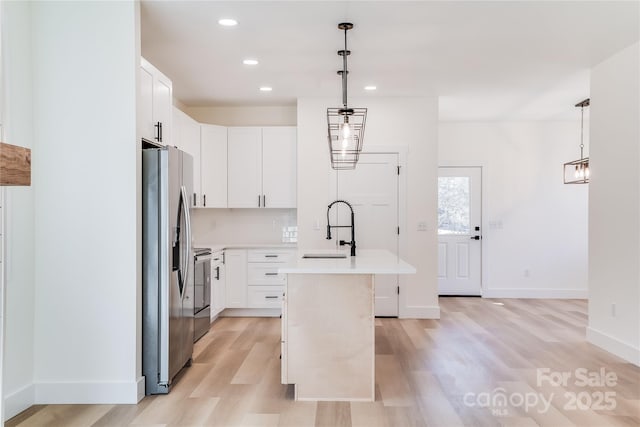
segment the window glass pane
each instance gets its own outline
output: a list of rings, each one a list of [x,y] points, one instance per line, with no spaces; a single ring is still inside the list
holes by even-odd
[[[469,234],[470,228],[469,210],[470,200],[469,190],[470,186],[469,177],[438,177],[438,234]]]

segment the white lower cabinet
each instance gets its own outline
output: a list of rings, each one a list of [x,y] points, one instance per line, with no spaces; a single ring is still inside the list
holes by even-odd
[[[276,263],[256,263],[248,262],[248,284],[251,286],[269,286],[267,285],[283,286],[286,282],[286,274],[282,274],[278,273],[278,267],[282,264]]]
[[[242,249],[228,249],[225,251],[226,265],[226,308],[271,308],[280,309],[282,304],[286,275],[278,273],[278,268],[292,259],[296,250],[284,249],[252,249],[248,250]]]
[[[276,308],[280,310],[282,303],[284,288],[283,286],[249,286],[248,293],[248,308]]]
[[[249,308],[281,308],[282,304],[282,299],[286,282],[286,274],[278,273],[278,268],[292,259],[295,251],[278,249],[270,250],[257,249],[259,250],[248,250],[248,298]]]
[[[225,260],[226,304],[226,308],[247,308],[247,250],[243,249],[227,249],[225,252]]]
[[[224,255],[222,251],[212,253],[212,261],[211,280],[212,284],[211,293],[211,316],[212,318],[222,312],[226,307],[226,280],[224,259]]]
[[[288,379],[288,331],[287,327],[288,321],[287,314],[288,312],[287,307],[287,303],[286,286],[283,295],[282,305],[281,320],[281,384],[289,384]]]

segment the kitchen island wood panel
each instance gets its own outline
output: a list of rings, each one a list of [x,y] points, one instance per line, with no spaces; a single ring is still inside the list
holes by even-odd
[[[385,250],[358,250],[358,256],[335,258],[339,251],[299,251],[292,262],[278,269],[278,273],[287,273],[287,279],[283,302],[281,352],[281,380],[283,384],[294,384],[294,396],[296,400],[327,401],[357,401],[370,402],[375,400],[375,294],[374,280],[375,274],[414,274],[416,270],[397,256]],[[311,252],[316,258],[304,257]]]
[[[287,381],[295,385],[295,400],[362,401],[373,401],[375,396],[374,371],[375,328],[373,311],[374,295],[372,275],[328,275],[289,274],[286,293],[287,309],[282,321],[287,323],[287,351],[282,363],[286,365]]]

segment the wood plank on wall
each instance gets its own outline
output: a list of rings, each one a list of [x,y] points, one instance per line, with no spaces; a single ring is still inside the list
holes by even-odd
[[[0,185],[5,186],[31,186],[31,150],[27,148],[12,145],[0,142]]]

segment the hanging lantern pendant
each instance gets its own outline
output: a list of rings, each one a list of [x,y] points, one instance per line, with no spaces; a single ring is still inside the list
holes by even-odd
[[[362,143],[366,118],[367,108],[349,108],[347,96],[348,90],[347,80],[349,71],[347,69],[347,57],[352,53],[347,48],[347,31],[353,28],[353,23],[339,23],[338,28],[344,32],[344,49],[337,52],[342,58],[343,62],[343,69],[336,73],[342,77],[342,108],[327,108],[328,138],[331,164],[333,169],[354,169],[359,158],[359,155],[362,149]]]
[[[581,125],[580,148],[580,159],[574,161],[568,162],[564,164],[564,184],[584,184],[589,183],[590,177],[589,157],[584,157],[584,107],[588,107],[590,104],[590,99],[588,98],[575,105],[575,107],[581,107]]]

